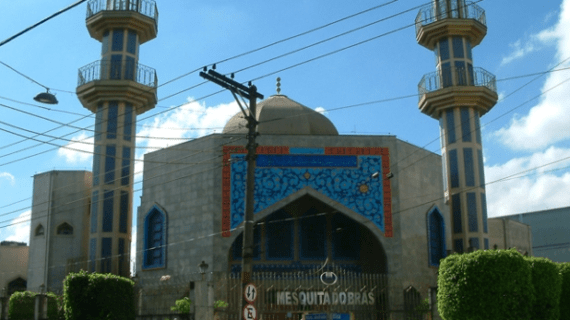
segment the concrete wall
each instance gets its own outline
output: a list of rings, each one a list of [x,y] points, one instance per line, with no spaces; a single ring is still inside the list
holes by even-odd
[[[521,223],[517,221],[508,219],[503,217],[504,218],[494,218],[488,219],[489,235],[489,245],[491,249],[496,245],[498,250],[499,249],[517,248],[520,252],[527,252],[529,256],[533,256],[532,239],[532,229],[529,225]]]
[[[87,232],[89,228],[90,190],[92,178],[91,173],[86,171],[51,171],[34,176],[34,188],[32,204],[32,216],[30,232],[30,255],[28,265],[28,290],[39,291],[39,285],[44,284],[47,290],[56,292],[62,290],[62,281],[66,275],[68,259],[87,257]],[[73,235],[68,235],[57,234],[57,228],[63,223],[67,223],[73,227]],[[35,231],[40,223],[44,228],[44,235],[36,235]]]
[[[6,287],[6,292],[8,292],[8,284],[12,281],[21,278],[27,281],[27,270],[29,250],[29,246],[8,246],[0,245],[0,290]]]
[[[221,238],[222,162],[222,146],[227,145],[246,145],[243,136],[215,134],[145,155],[143,193],[137,219],[137,254],[136,271],[139,285],[148,288],[159,287],[159,278],[164,275],[187,275],[186,280],[195,281],[200,279],[197,266],[203,259],[209,266],[208,272],[224,272],[228,271],[229,248],[240,232],[233,232],[230,238]],[[426,218],[428,212],[435,204],[443,214],[447,229],[449,229],[449,212],[442,199],[442,177],[440,156],[398,140],[393,136],[305,136],[261,135],[256,142],[261,146],[332,147],[384,147],[390,149],[390,160],[394,176],[391,180],[394,236],[386,239],[381,231],[356,213],[347,213],[352,218],[369,228],[381,244],[386,253],[390,278],[390,303],[392,308],[403,308],[403,290],[411,284],[421,293],[422,299],[427,297],[428,288],[436,285],[436,268],[428,266]],[[168,222],[168,241],[166,266],[160,269],[142,270],[144,227],[145,216],[155,204],[166,210]],[[147,307],[166,308],[171,305],[173,300],[162,303],[144,296],[140,302]],[[450,248],[449,232],[445,235]]]

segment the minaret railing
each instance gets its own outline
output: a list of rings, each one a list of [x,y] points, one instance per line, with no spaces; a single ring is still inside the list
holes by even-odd
[[[105,80],[130,80],[149,87],[156,88],[158,80],[156,70],[147,66],[129,61],[97,60],[79,69],[78,74],[78,86],[84,85],[92,81]]]
[[[155,24],[158,24],[158,10],[155,1],[151,0],[89,0],[87,7],[87,19],[96,14],[102,11],[132,11],[137,12],[151,18],[155,20]]]
[[[472,3],[469,3],[462,8],[451,8],[451,10],[438,10],[435,6],[431,5],[420,10],[415,20],[416,26],[416,34],[418,33],[420,28],[440,20],[451,18],[452,19],[473,19],[478,21],[482,24],[486,26],[486,18],[485,11],[477,5]]]
[[[418,85],[419,98],[421,99],[424,94],[435,91],[454,86],[471,86],[486,87],[496,93],[496,76],[482,68],[477,67],[472,69],[468,68],[461,68],[449,67],[424,75]]]

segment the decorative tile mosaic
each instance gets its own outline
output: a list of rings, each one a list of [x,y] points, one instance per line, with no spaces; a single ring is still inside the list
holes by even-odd
[[[290,195],[306,187],[310,187],[331,199],[336,201],[373,222],[388,237],[392,237],[391,195],[390,180],[381,180],[389,171],[389,156],[387,148],[306,148],[307,152],[303,155],[303,148],[292,148],[296,154],[289,154],[289,147],[259,146],[255,174],[254,215]],[[222,226],[223,236],[229,236],[229,230],[235,228],[242,222],[244,217],[247,163],[245,157],[246,150],[242,147],[224,146],[222,196]],[[380,178],[372,178],[371,175],[376,172],[382,172]]]

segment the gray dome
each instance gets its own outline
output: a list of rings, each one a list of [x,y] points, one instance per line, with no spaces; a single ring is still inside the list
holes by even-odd
[[[330,120],[320,113],[314,110],[300,104],[284,95],[274,95],[263,101],[257,105],[256,115],[259,122],[258,131],[261,134],[290,135],[338,135],[338,132]],[[232,134],[245,134],[248,132],[247,125],[247,121],[244,117],[243,113],[240,111],[229,120],[223,129],[223,133]]]

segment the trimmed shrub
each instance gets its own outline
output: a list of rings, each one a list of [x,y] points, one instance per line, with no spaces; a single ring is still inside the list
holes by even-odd
[[[526,260],[530,265],[532,273],[532,281],[535,292],[535,301],[532,308],[531,319],[552,320],[558,320],[560,311],[559,307],[562,282],[562,278],[559,272],[559,268],[557,264],[546,258],[528,257]]]
[[[8,312],[10,320],[25,320],[34,319],[35,301],[36,292],[26,291],[22,292],[15,292],[10,298]],[[48,299],[48,320],[63,320],[64,318],[63,312],[62,297],[56,295],[48,291],[47,295]]]
[[[134,289],[133,291],[134,282],[130,279],[110,274],[89,273],[82,271],[78,273],[71,273],[64,279],[64,303],[65,315],[67,320],[95,320],[108,319],[135,320]]]
[[[442,260],[439,268],[438,285],[438,310],[443,319],[450,320],[460,319],[465,320],[529,320],[532,306],[534,302],[534,289],[532,283],[531,268],[522,255],[514,249],[509,250],[482,250],[467,254],[453,254]]]
[[[570,320],[570,263],[558,263],[559,273],[561,274],[562,280],[560,299],[559,305],[560,315],[560,320]]]

